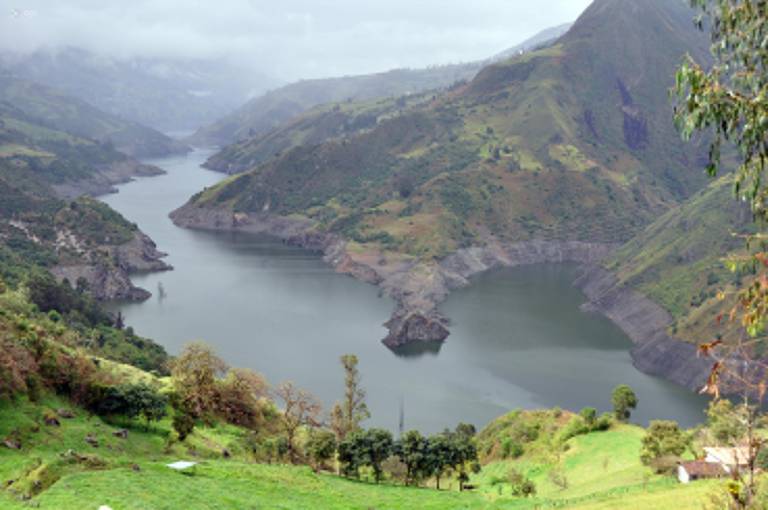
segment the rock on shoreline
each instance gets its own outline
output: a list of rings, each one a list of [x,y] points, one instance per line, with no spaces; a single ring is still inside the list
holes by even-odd
[[[54,185],[53,188],[58,196],[67,199],[73,199],[83,195],[96,196],[108,194],[117,192],[115,185],[131,182],[136,177],[151,177],[165,174],[165,171],[156,166],[143,163],[130,159],[100,168],[93,176],[83,180]]]
[[[174,269],[161,259],[168,255],[157,250],[156,244],[144,232],[138,231],[132,240],[119,246],[101,246],[93,251],[101,253],[97,256],[93,253],[87,254],[86,259],[80,264],[55,266],[50,272],[59,280],[67,279],[73,286],[81,278],[86,281],[94,298],[105,301],[115,300],[143,301],[153,296],[149,291],[134,286],[130,278],[131,274],[138,272],[163,271]]]

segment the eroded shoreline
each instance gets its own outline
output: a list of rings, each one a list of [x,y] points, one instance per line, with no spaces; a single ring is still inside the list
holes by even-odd
[[[438,263],[420,263],[410,257],[350,252],[344,239],[335,234],[318,231],[308,219],[281,217],[267,214],[249,215],[223,210],[206,209],[187,204],[169,214],[175,225],[183,228],[220,231],[239,231],[274,236],[288,244],[323,253],[323,260],[339,272],[377,286],[397,304],[395,310],[386,325],[390,332],[383,341],[390,349],[416,342],[442,342],[450,335],[448,318],[438,312],[438,307],[453,290],[469,285],[471,277],[493,269],[543,263],[578,263],[584,271],[574,283],[589,299],[582,308],[586,311],[599,312],[617,325],[634,343],[631,353],[634,366],[642,372],[666,379],[694,391],[703,387],[711,369],[711,362],[696,356],[696,345],[670,337],[666,331],[672,322],[672,316],[659,305],[636,291],[619,285],[615,276],[601,266],[602,261],[617,247],[612,245],[571,241],[533,241],[514,243],[501,243],[492,238],[486,240],[486,246],[461,249]]]

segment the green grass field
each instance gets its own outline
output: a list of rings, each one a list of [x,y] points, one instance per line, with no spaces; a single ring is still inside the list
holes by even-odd
[[[0,493],[0,509],[28,508],[29,503],[44,509],[67,510],[96,509],[105,504],[114,510],[181,509],[407,509],[505,509],[572,508],[580,509],[649,508],[684,510],[699,508],[718,483],[698,483],[682,487],[672,479],[653,475],[639,461],[638,455],[643,431],[640,427],[625,426],[572,439],[564,455],[541,463],[541,451],[514,461],[496,461],[472,478],[476,491],[459,493],[454,480],[444,480],[441,492],[430,488],[408,488],[388,483],[380,485],[347,480],[328,473],[315,473],[307,467],[253,463],[242,445],[243,431],[231,426],[200,428],[183,444],[166,445],[171,425],[165,420],[146,431],[142,424],[131,423],[127,440],[112,436],[119,427],[75,409],[75,419],[61,419],[61,427],[43,425],[44,414],[63,407],[73,409],[65,401],[49,396],[36,405],[23,400],[0,404],[0,437],[19,439],[22,450],[0,449],[0,479],[5,481],[6,489]],[[514,498],[504,484],[492,484],[493,477],[502,477],[513,466],[526,473],[537,485],[538,495],[530,499]],[[548,479],[548,471],[558,464],[568,480],[568,489],[561,490]],[[194,460],[200,464],[189,473],[178,473],[164,465],[177,460]],[[84,439],[89,434],[99,440],[99,447],[90,446]],[[228,460],[221,456],[224,447],[232,453]],[[31,502],[20,499],[22,493],[32,497]]]

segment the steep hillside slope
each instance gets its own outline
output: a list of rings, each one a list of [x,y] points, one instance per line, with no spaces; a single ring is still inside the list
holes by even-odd
[[[347,138],[371,130],[381,121],[402,115],[408,108],[435,99],[435,93],[426,93],[367,101],[359,101],[324,104],[296,117],[265,133],[228,145],[210,157],[204,166],[210,169],[230,174],[241,173],[277,157],[290,150],[302,146],[314,146],[325,142]]]
[[[492,58],[487,62],[476,62],[464,64],[440,66],[426,69],[400,69],[378,74],[303,81],[280,88],[254,99],[214,124],[202,128],[190,139],[191,143],[202,145],[224,145],[236,142],[245,143],[247,139],[263,135],[315,107],[331,103],[370,102],[374,100],[391,98],[444,88],[466,80],[472,79],[481,68],[488,63],[531,50],[561,35],[568,25],[564,25],[546,30]]]
[[[404,95],[448,86],[458,81],[469,79],[481,68],[479,64],[445,66],[422,70],[401,69],[378,74],[302,81],[274,90],[254,99],[212,125],[200,129],[189,139],[190,143],[201,145],[224,145],[268,132],[295,117],[318,105],[346,101],[360,101]]]
[[[55,126],[60,122],[50,120],[45,113],[48,96],[30,95],[30,101],[41,108],[29,107],[30,112],[9,101],[0,101],[0,160],[19,168],[26,169],[43,182],[50,185],[63,197],[73,197],[85,194],[101,194],[110,192],[116,183],[125,182],[138,175],[156,175],[163,172],[158,168],[140,163],[131,157],[115,149],[111,142],[101,142]],[[87,126],[87,130],[99,129],[98,118],[76,113],[77,103],[70,107],[65,98],[57,101],[55,110],[68,111],[66,123],[75,122]]]
[[[151,294],[132,285],[129,274],[138,271],[160,271],[172,268],[161,260],[164,255],[156,249],[155,243],[135,226],[104,204],[92,199],[83,198],[70,202],[57,198],[53,188],[23,165],[16,164],[16,161],[0,158],[0,278],[15,283],[24,279],[25,274],[43,269],[100,299],[117,299],[144,300]]]
[[[711,360],[698,356],[696,345],[719,338],[732,339],[744,332],[737,322],[718,320],[718,316],[726,317],[733,304],[734,290],[753,275],[748,271],[734,274],[726,270],[723,259],[732,254],[741,255],[746,243],[739,236],[752,233],[754,228],[748,207],[734,199],[731,178],[725,177],[714,182],[682,204],[663,215],[630,241],[606,258],[601,265],[588,270],[577,282],[589,300],[588,309],[602,313],[619,325],[635,343],[632,353],[635,366],[646,372],[669,379],[695,391],[704,386],[711,369]],[[717,296],[724,290],[727,299],[722,300]]]
[[[378,284],[399,301],[387,342],[394,346],[413,340],[442,340],[449,334],[435,306],[452,287],[467,284],[466,277],[494,265],[566,260],[597,263],[615,243],[623,243],[656,218],[700,188],[706,179],[699,165],[700,151],[682,142],[674,127],[668,94],[677,64],[685,53],[707,54],[707,38],[693,27],[691,10],[676,0],[597,0],[556,45],[484,68],[472,82],[428,100],[351,137],[314,146],[301,146],[196,196],[173,216],[178,224],[192,227],[262,229],[323,250],[336,267]]]
[[[157,131],[103,112],[81,100],[40,84],[16,78],[0,69],[0,103],[13,106],[46,127],[66,132],[81,137],[112,145],[116,149],[132,157],[157,157],[184,152],[190,150],[184,145]]]

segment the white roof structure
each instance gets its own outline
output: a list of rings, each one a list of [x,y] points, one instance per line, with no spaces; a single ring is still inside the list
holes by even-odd
[[[733,448],[725,447],[705,447],[704,449],[708,462],[718,462],[727,466],[743,466],[749,464],[749,456],[750,452],[748,447],[737,447]]]
[[[179,461],[167,465],[169,468],[180,471],[188,469],[198,464],[196,462],[184,461]]]

